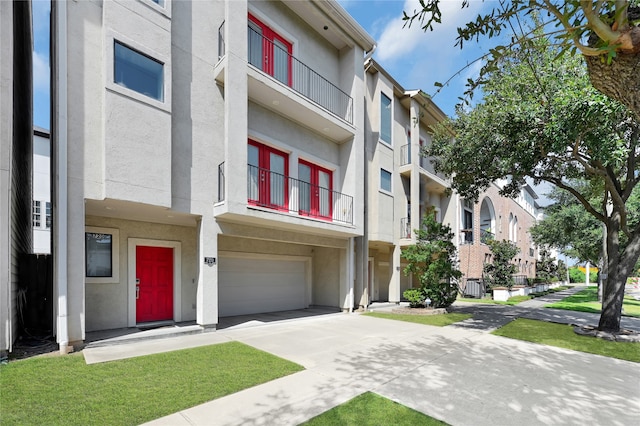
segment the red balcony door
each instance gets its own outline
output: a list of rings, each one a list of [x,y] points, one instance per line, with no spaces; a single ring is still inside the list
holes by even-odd
[[[137,323],[173,319],[173,248],[142,246],[136,246],[136,319]]]
[[[333,201],[332,184],[332,172],[315,164],[300,160],[299,165],[299,208],[300,214],[331,220],[332,216],[332,205]]]
[[[288,155],[271,147],[250,140],[248,146],[248,200],[250,204],[282,210],[288,210]]]
[[[259,20],[254,16],[249,13],[249,62],[288,86],[292,86],[292,44]]]

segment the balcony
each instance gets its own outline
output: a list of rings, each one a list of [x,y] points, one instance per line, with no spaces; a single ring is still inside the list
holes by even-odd
[[[491,232],[487,230],[483,229],[481,229],[481,233],[480,240],[482,244],[487,244],[495,239],[495,235]]]
[[[473,244],[473,229],[462,229],[460,230],[461,236],[461,244]]]
[[[411,239],[411,232],[412,234],[411,223],[410,218],[406,217],[405,218],[401,218],[401,223],[400,238],[407,239]]]
[[[353,225],[353,197],[333,190],[296,179],[248,164],[247,195],[249,205],[266,208],[285,213],[293,213],[297,215],[329,222]]]
[[[400,147],[400,166],[405,166],[403,165],[411,164],[411,153],[410,146],[411,145],[407,144]]]
[[[335,116],[353,125],[353,101],[351,97],[312,69],[297,59],[278,44],[265,37],[249,26],[248,49],[248,60],[250,64],[284,84],[290,87],[296,92],[328,111]]]

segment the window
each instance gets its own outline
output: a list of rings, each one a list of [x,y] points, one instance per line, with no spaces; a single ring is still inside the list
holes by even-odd
[[[119,230],[113,228],[85,227],[85,281],[88,283],[115,283],[119,282]]]
[[[39,201],[35,201],[34,199],[32,206],[32,226],[35,228],[40,228],[41,224],[41,202]]]
[[[164,7],[165,1],[166,0],[150,0],[153,2],[157,4],[162,7]]]
[[[472,244],[474,240],[473,235],[473,210],[474,204],[469,200],[465,199],[463,203],[463,215],[462,219],[463,227],[462,231],[464,235],[463,236],[463,240],[465,243]]]
[[[384,169],[380,169],[380,187],[383,191],[392,192],[392,174],[388,171]]]
[[[381,92],[381,104],[380,127],[380,140],[390,145],[392,144],[391,133],[391,122],[392,118],[391,111],[391,99]]]
[[[313,217],[328,219],[332,219],[332,200],[333,196],[332,189],[332,172],[315,164],[300,160],[298,167],[299,185],[299,211],[301,215],[307,215]]]
[[[251,14],[249,14],[248,34],[249,50],[248,55],[250,64],[258,68],[288,86],[292,86],[292,44],[286,40]]]
[[[51,204],[50,202],[46,202],[45,219],[45,226],[48,230],[49,229],[51,228],[52,220],[52,211]]]
[[[250,140],[248,146],[248,200],[250,204],[271,208],[288,210],[288,155],[271,147]]]
[[[134,50],[116,41],[114,41],[114,82],[122,86],[157,100],[162,101],[164,100],[163,86],[164,82],[164,65],[160,62]]]
[[[112,234],[91,232],[85,232],[85,265],[86,277],[111,277],[113,273],[112,257],[113,251],[113,239]]]

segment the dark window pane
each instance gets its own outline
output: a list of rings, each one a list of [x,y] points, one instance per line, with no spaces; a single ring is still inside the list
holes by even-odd
[[[114,52],[114,82],[118,84],[157,100],[163,101],[163,64],[157,61],[131,49],[115,41]]]

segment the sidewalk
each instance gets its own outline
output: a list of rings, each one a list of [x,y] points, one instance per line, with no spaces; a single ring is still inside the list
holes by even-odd
[[[495,336],[483,331],[450,326],[441,328],[364,316],[344,314],[326,319],[223,332],[227,338],[244,343],[303,365],[304,371],[197,406],[148,423],[152,425],[297,425],[366,391],[371,391],[453,425],[493,426],[497,425],[604,424],[634,425],[640,423],[640,364]]]

